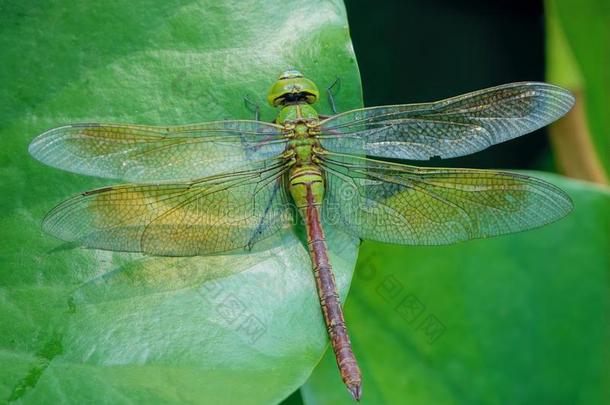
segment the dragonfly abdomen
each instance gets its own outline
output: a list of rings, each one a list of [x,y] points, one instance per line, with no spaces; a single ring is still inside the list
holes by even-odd
[[[289,174],[290,192],[299,211],[305,222],[309,250],[320,304],[330,340],[343,381],[354,398],[358,400],[361,394],[361,374],[352,350],[331,265],[328,255],[328,250],[321,222],[320,215],[324,194],[324,180],[322,171],[318,165],[317,164],[294,165]]]
[[[297,179],[296,190],[304,193],[305,207],[299,207],[306,224],[308,246],[313,266],[314,275],[322,312],[326,325],[328,333],[342,379],[353,397],[358,401],[361,395],[361,373],[352,350],[331,265],[328,255],[328,250],[320,218],[320,198],[316,191],[319,184],[323,188],[322,176],[304,172]],[[306,179],[315,179],[310,182]]]
[[[318,206],[322,204],[324,197],[324,182],[321,169],[315,164],[310,165],[296,166],[291,169],[289,175],[289,186],[290,192],[296,206],[303,216],[305,214],[304,209],[311,204]]]

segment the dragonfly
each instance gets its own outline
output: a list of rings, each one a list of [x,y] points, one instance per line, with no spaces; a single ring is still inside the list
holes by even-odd
[[[161,256],[188,256],[247,253],[275,235],[293,231],[295,226],[304,226],[321,312],[342,379],[354,399],[359,400],[362,393],[362,376],[351,345],[325,239],[325,228],[331,225],[359,239],[406,245],[441,245],[517,232],[546,225],[567,215],[573,207],[570,198],[560,189],[535,177],[498,170],[420,167],[395,162],[402,160],[424,160],[464,156],[539,129],[564,115],[574,105],[574,97],[565,89],[543,82],[519,82],[485,89],[436,102],[369,107],[326,116],[319,115],[314,106],[321,96],[316,84],[295,69],[284,71],[271,87],[266,100],[279,111],[273,122],[250,120],[226,120],[179,126],[160,126],[86,123],[72,124],[48,130],[34,139],[28,149],[33,157],[50,166],[82,174],[124,180],[132,183],[100,188],[78,194],[52,209],[43,220],[43,230],[59,239],[88,248],[132,252]]]

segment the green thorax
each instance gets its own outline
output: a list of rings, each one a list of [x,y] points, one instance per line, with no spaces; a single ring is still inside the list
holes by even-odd
[[[318,115],[315,109],[307,103],[297,103],[283,106],[276,120],[277,123],[288,127],[292,127],[293,137],[290,141],[288,148],[294,150],[295,166],[299,166],[308,165],[313,163],[313,147],[320,143],[315,137],[317,125],[319,121]]]
[[[287,122],[292,122],[303,119],[308,120],[320,120],[316,110],[309,104],[305,103],[296,103],[283,106],[278,115],[276,119],[276,123],[282,125]]]
[[[324,184],[322,172],[314,157],[313,148],[320,145],[316,136],[316,129],[319,119],[317,112],[312,106],[306,103],[297,103],[283,106],[276,120],[278,124],[286,126],[293,126],[293,136],[287,147],[294,152],[293,165],[289,173],[289,184],[290,192],[297,207],[304,209],[310,202],[316,205],[321,205],[324,195]],[[307,194],[309,188],[313,194],[313,201],[307,201]]]

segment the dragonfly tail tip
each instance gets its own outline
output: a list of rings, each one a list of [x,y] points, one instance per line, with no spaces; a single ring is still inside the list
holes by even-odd
[[[347,388],[348,390],[351,394],[354,399],[359,402],[361,397],[362,392],[361,388],[361,384],[362,383],[358,382],[357,383],[347,384]]]

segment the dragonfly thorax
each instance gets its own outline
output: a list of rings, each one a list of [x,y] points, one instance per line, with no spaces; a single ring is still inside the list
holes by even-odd
[[[299,122],[303,122],[307,121],[310,122],[320,120],[316,110],[310,105],[306,103],[297,103],[283,106],[280,111],[276,119],[276,123],[281,125],[286,124],[293,124],[295,125]]]
[[[284,106],[280,112],[276,120],[278,124],[282,124],[288,130],[292,133],[290,141],[287,146],[287,149],[292,150],[296,166],[300,166],[313,164],[313,151],[314,147],[320,147],[319,140],[317,139],[319,122],[317,112],[309,104],[296,104],[292,105]]]
[[[315,200],[308,202],[317,205],[321,204],[324,193],[324,181],[321,168],[316,164],[314,156],[314,149],[321,146],[317,136],[319,132],[319,118],[315,109],[307,103],[301,103],[283,106],[276,120],[278,124],[282,125],[291,132],[291,138],[287,146],[287,150],[291,151],[292,161],[292,166],[289,172],[289,186],[290,192],[297,207],[302,208],[308,205],[307,197],[309,192]]]
[[[319,147],[319,141],[316,136],[319,132],[318,127],[319,119],[316,110],[308,104],[297,104],[284,106],[277,117],[276,122],[292,132],[292,137],[286,148],[292,150],[296,166],[300,166],[312,164],[313,152],[314,147]]]

